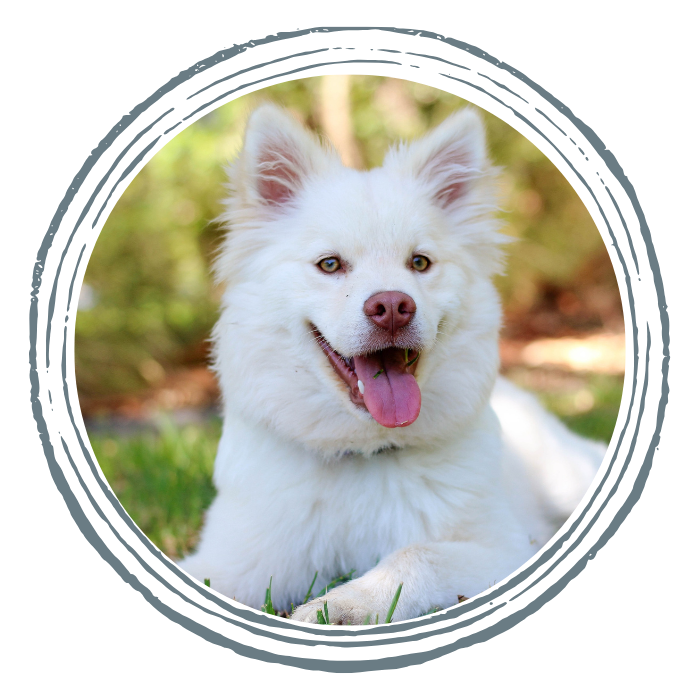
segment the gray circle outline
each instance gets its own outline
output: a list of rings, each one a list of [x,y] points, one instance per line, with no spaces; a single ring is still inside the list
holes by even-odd
[[[38,251],[33,278],[29,328],[39,331],[30,348],[31,406],[42,441],[44,457],[56,485],[69,508],[71,524],[93,534],[90,538],[98,550],[101,542],[95,538],[95,515],[104,513],[117,518],[117,528],[139,545],[138,550],[152,577],[151,564],[172,567],[133,524],[103,480],[95,464],[83,447],[85,438],[74,402],[76,397],[72,355],[75,314],[62,307],[76,308],[81,280],[101,225],[130,181],[159,148],[185,127],[216,107],[254,89],[242,89],[234,96],[226,92],[206,103],[195,99],[201,91],[189,89],[200,72],[259,45],[316,33],[331,33],[331,27],[277,34],[220,51],[179,74],[116,124],[86,161],[68,189]],[[275,654],[234,641],[197,621],[196,611],[216,612],[222,624],[229,621],[256,635],[290,644],[290,637],[259,629],[261,622],[257,612],[239,611],[224,601],[215,601],[191,581],[185,580],[178,593],[194,607],[187,611],[177,607],[183,600],[174,600],[144,588],[141,592],[148,606],[205,640],[250,658],[286,664],[299,668],[339,672],[356,671],[361,663],[367,670],[393,670],[419,664],[497,636],[530,617],[582,570],[595,547],[590,547],[586,556],[534,601],[502,618],[503,588],[487,597],[435,619],[441,627],[427,629],[424,622],[405,623],[397,631],[404,633],[400,641],[411,641],[442,634],[442,628],[486,623],[489,627],[436,650],[371,661],[327,661]],[[504,69],[526,82],[526,76],[474,46],[424,30],[371,27],[342,27],[342,31],[389,32],[440,40]],[[333,641],[325,631],[303,628],[304,633],[324,637],[323,641],[293,639],[300,644],[356,647],[390,644],[392,640],[368,640],[361,644],[359,638],[387,634],[381,628],[356,632],[333,630]],[[622,182],[622,175],[591,131],[569,114],[570,122],[587,135],[586,145],[593,148]],[[584,512],[586,523],[599,515],[603,500],[594,495]],[[528,576],[519,575],[507,585],[512,589],[519,578],[527,586],[535,576],[536,563],[528,568]],[[582,516],[558,542],[565,549],[575,528],[583,528]],[[107,169],[99,164],[109,152],[127,156],[122,163],[117,157]],[[630,511],[633,499],[629,497],[614,516],[617,521]],[[289,72],[265,83],[272,84],[305,76]],[[264,619],[265,626],[292,630],[287,623]],[[185,80],[187,113],[177,103]],[[640,493],[644,480],[641,473],[631,493]],[[152,150],[140,145],[147,137],[150,144],[161,144]],[[603,482],[610,492],[611,467]],[[108,529],[98,516],[98,533]],[[231,80],[245,79],[245,71],[231,76]],[[407,638],[405,631],[419,628],[418,634]],[[631,186],[625,187],[631,199],[637,198]],[[539,104],[550,101],[538,93]],[[528,81],[527,90],[540,92]],[[248,76],[247,82],[265,82]],[[352,635],[353,641],[336,639]],[[359,62],[345,60],[334,65]],[[212,82],[221,79],[200,76]]]

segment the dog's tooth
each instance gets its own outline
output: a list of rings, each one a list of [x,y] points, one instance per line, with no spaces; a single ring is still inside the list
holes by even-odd
[[[364,385],[362,381],[360,380],[358,380],[358,388],[361,395],[364,395]]]

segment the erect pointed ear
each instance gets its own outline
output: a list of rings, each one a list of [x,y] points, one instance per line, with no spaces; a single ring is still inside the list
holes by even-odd
[[[249,199],[264,206],[280,206],[294,199],[312,176],[319,174],[339,160],[334,152],[322,146],[317,137],[304,128],[287,112],[272,104],[265,104],[257,109],[249,118],[242,152],[236,175],[244,179],[243,186]]]
[[[463,109],[449,117],[435,129],[424,137],[408,145],[403,144],[388,154],[384,165],[392,169],[398,169],[415,177],[427,188],[433,201],[442,208],[447,209],[457,206],[466,200],[475,182],[490,170],[487,156],[484,129],[479,115],[471,109]]]

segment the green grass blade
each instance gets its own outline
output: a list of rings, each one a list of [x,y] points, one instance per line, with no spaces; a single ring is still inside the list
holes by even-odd
[[[271,615],[279,619],[279,616],[276,611],[272,606],[272,576],[270,576],[270,584],[265,592],[265,601],[260,611],[264,615]]]
[[[362,624],[365,625],[370,625],[371,623],[371,614],[368,614],[365,618]]]
[[[210,580],[209,578],[205,578],[204,581],[204,585],[208,587],[210,587]]]
[[[316,578],[318,575],[318,570],[314,575],[314,579],[309,587],[309,591],[306,595],[306,598],[304,598],[304,603],[302,603],[302,605],[307,602],[310,597],[311,599],[311,591],[312,591],[314,587],[314,583],[316,583]]]
[[[318,609],[316,613],[317,617],[317,623],[320,624],[327,624],[324,618],[324,615],[322,609]]]
[[[391,622],[396,607],[402,590],[403,583],[400,583],[391,604],[385,620],[385,625]]]
[[[324,601],[324,609],[326,624],[330,624],[330,619],[328,610],[327,601]]]
[[[409,367],[415,363],[418,359],[420,355],[420,351],[416,356],[416,357],[406,364],[406,367]]]

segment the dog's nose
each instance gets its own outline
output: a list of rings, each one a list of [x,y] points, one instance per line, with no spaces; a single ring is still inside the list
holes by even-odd
[[[416,310],[416,303],[409,295],[396,291],[379,292],[367,299],[364,305],[364,312],[377,326],[390,332],[393,336],[398,329],[407,325],[411,320]]]

